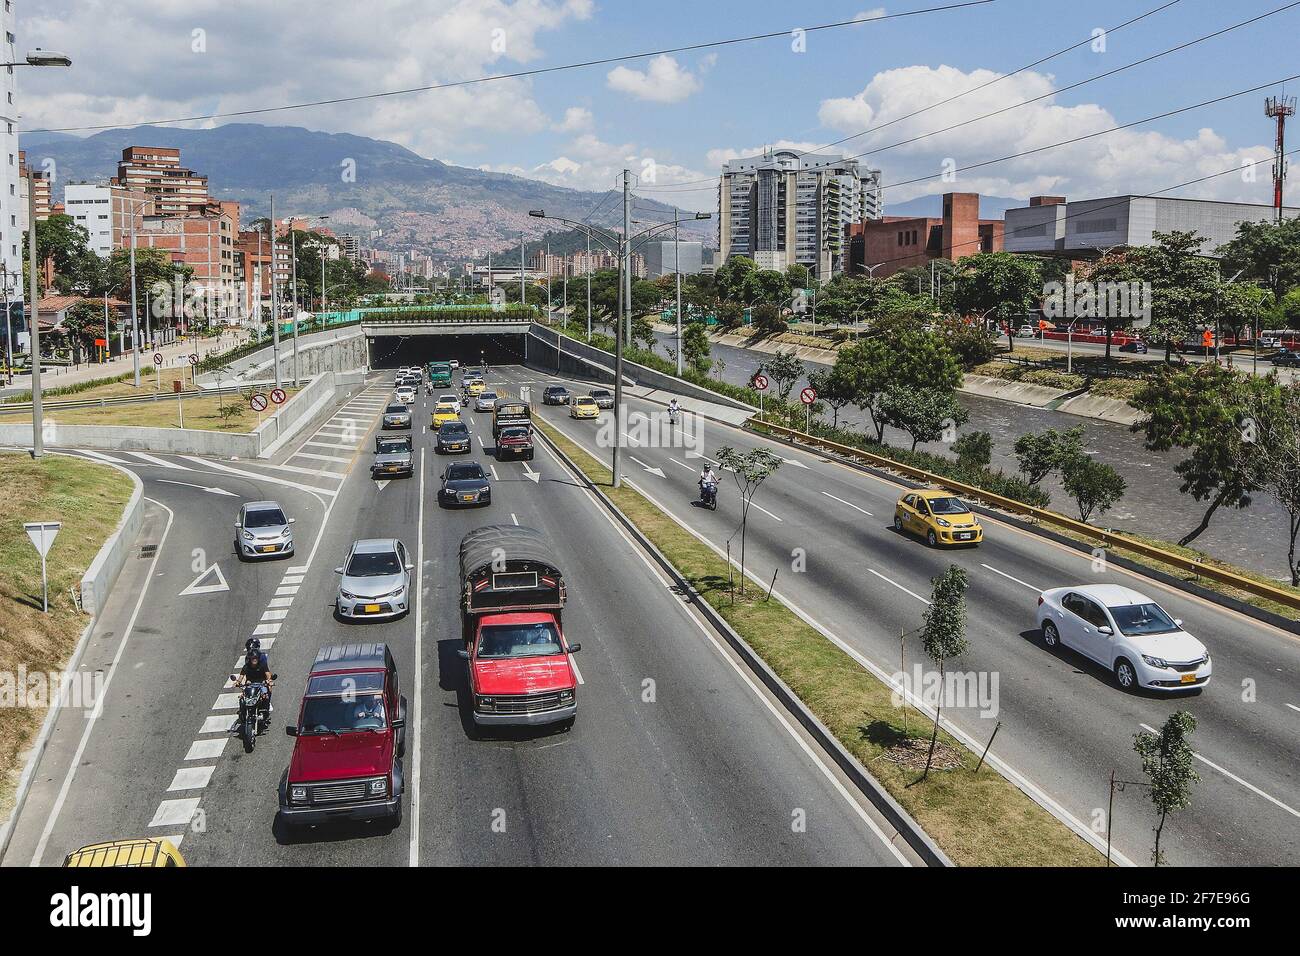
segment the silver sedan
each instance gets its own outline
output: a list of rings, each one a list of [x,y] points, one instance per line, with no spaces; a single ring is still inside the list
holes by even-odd
[[[410,573],[414,567],[402,542],[394,538],[362,539],[354,542],[343,565],[333,570],[341,576],[336,599],[336,610],[339,617],[346,619],[389,619],[404,615],[410,610]]]

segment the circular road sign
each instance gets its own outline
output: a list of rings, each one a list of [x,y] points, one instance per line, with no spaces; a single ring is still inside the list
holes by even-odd
[[[817,398],[817,392],[811,387],[806,387],[801,390],[800,397],[801,402],[807,405],[813,404]]]
[[[153,358],[153,363],[157,366],[161,366],[163,363],[163,356],[159,353],[154,353]]]
[[[282,388],[276,387],[270,393],[270,398],[271,402],[277,405],[283,404],[286,400],[287,397],[285,392]]]
[[[761,374],[756,374],[753,380],[754,387],[761,391],[765,391],[769,387],[769,382],[766,376]]]
[[[256,393],[250,399],[250,405],[254,411],[261,412],[265,410],[268,406],[267,397],[261,393]]]
[[[196,353],[192,353],[187,357],[191,365],[197,365],[199,362],[199,355]]]

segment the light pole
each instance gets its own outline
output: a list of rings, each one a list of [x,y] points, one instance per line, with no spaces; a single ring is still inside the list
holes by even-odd
[[[6,385],[12,385],[13,375],[12,326],[10,284],[7,266],[0,265],[0,270],[3,274],[3,280],[5,300],[6,324]]]
[[[679,378],[683,377],[683,330],[681,288],[681,274],[679,256],[679,245],[678,210],[674,206],[674,268],[676,280],[676,320],[677,342],[676,371]]]
[[[268,225],[271,263],[271,319],[273,339],[273,359],[275,388],[280,389],[282,385],[280,362],[280,333],[276,276],[277,257],[275,229],[274,198],[272,193],[270,197],[270,204]]]
[[[136,269],[136,235],[135,222],[138,208],[151,200],[147,198],[129,202],[129,257],[132,335],[133,381],[134,388],[139,388],[141,384],[140,359],[140,341],[137,308]]]
[[[592,330],[592,318],[591,314],[592,306],[591,281],[592,266],[591,255],[591,234],[588,230],[586,234],[587,240],[587,256],[585,265],[586,277],[586,314],[587,322],[586,339],[589,344],[591,340]]]

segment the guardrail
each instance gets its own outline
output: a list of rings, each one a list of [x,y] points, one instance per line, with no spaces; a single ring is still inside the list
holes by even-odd
[[[145,395],[132,395],[60,401],[42,401],[43,411],[69,410],[85,408],[95,408],[173,400],[177,398],[186,399],[220,395],[231,395],[240,394],[251,386],[244,386],[226,386],[203,389],[186,389],[179,392],[158,390]],[[0,404],[0,415],[24,413],[30,414],[33,406],[30,402]]]
[[[750,420],[750,426],[796,443],[824,448],[844,457],[858,460],[983,501],[1000,509],[1096,539],[1106,545],[1120,548],[1294,609],[1300,609],[1300,594],[1218,568],[1165,550],[1119,533],[1102,529],[1055,512],[1039,508],[872,453],[772,423]]]

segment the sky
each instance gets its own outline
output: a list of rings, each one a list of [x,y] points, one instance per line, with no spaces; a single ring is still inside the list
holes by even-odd
[[[952,190],[1023,199],[1046,193],[1082,198],[1158,190],[1225,170],[1234,171],[1168,195],[1269,203],[1273,125],[1264,115],[1265,89],[1065,146],[1053,145],[1299,74],[1300,6],[1117,74],[1063,89],[1287,4],[1289,0],[1180,0],[1123,29],[1123,21],[1170,4],[1170,0],[998,0],[962,9],[896,16],[956,0],[770,2],[763,0],[184,0],[16,0],[18,51],[39,47],[69,54],[73,68],[19,70],[20,130],[138,123],[446,83],[768,33],[772,38],[432,91],[238,118],[392,140],[428,157],[585,189],[611,189],[625,166],[638,175],[637,193],[694,210],[714,209],[720,164],[774,145],[810,150],[847,138],[829,149],[881,170],[885,205]],[[1081,45],[1031,69],[1014,72],[1076,43]],[[823,30],[808,28],[855,18],[863,23]],[[1029,149],[1033,155],[981,165]],[[1289,140],[1300,146],[1300,125]]]

